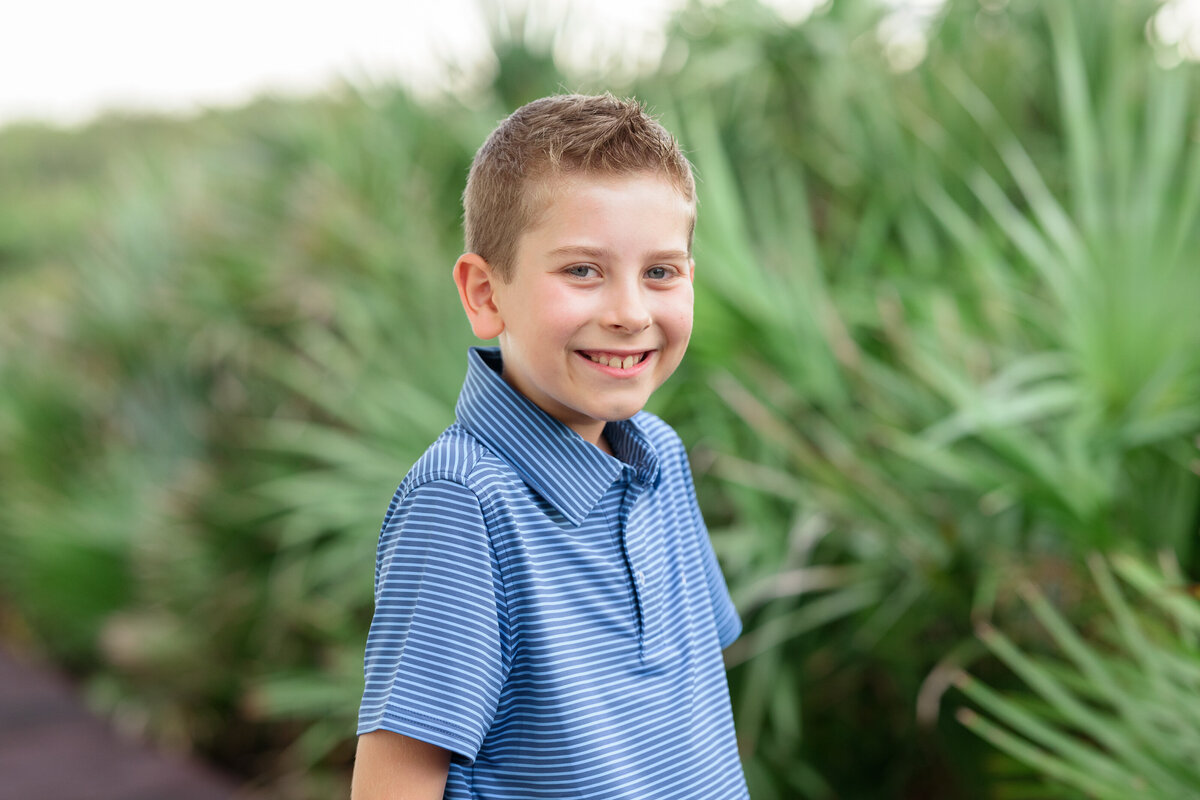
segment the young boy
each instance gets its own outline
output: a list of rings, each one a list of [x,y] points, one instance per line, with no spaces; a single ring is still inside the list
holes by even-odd
[[[472,348],[454,422],[411,469],[392,500],[382,526],[375,577],[376,608],[368,640],[353,793],[355,800],[379,798],[716,799],[748,797],[737,750],[721,652],[741,630],[701,518],[684,449],[671,428],[641,408],[680,363],[691,333],[694,263],[690,254],[696,207],[692,170],[673,138],[636,103],[602,95],[547,97],[526,105],[500,124],[475,156],[464,195],[466,250],[454,267],[454,280],[475,335],[499,340],[499,349]]]

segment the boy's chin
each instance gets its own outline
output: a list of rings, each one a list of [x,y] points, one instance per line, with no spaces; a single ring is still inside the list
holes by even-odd
[[[644,409],[645,402],[638,404],[631,404],[616,406],[612,407],[605,412],[596,415],[595,418],[606,423],[613,422],[613,423],[625,421],[630,419]]]

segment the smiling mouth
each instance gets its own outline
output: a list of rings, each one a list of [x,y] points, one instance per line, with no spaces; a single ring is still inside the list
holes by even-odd
[[[578,351],[593,362],[612,368],[623,369],[630,369],[643,361],[651,351],[645,351],[634,354],[624,355],[599,351]]]

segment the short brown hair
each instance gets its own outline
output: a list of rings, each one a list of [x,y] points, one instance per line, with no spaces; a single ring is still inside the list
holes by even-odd
[[[505,281],[512,277],[519,236],[532,224],[547,202],[545,193],[532,190],[539,184],[544,188],[550,178],[575,174],[628,175],[645,172],[662,175],[695,207],[695,186],[691,166],[673,136],[634,99],[621,100],[608,93],[601,95],[557,95],[527,103],[499,124],[475,155],[463,197],[466,250],[484,258]]]

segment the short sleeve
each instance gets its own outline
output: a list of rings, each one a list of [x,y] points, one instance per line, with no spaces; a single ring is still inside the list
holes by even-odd
[[[478,497],[468,488],[450,481],[434,481],[398,491],[382,527],[377,553],[374,613],[366,646],[364,694],[359,714],[358,734],[380,729],[396,732],[448,749],[463,762],[472,764],[494,717],[501,688],[506,674],[503,586]]]
[[[736,640],[742,631],[742,623],[731,598],[698,505],[692,474],[686,452],[680,444],[682,469],[695,526],[699,539],[699,549],[715,621],[719,642],[722,649],[726,648]]]

